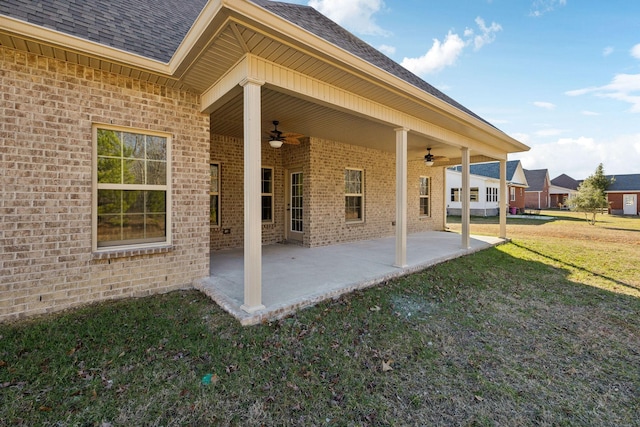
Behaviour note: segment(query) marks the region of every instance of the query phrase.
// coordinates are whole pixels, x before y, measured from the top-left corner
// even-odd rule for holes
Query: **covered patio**
[[[461,236],[457,233],[438,231],[432,231],[407,235],[407,264],[402,267],[394,267],[395,237],[390,237],[343,244],[310,248],[288,244],[279,244],[264,246],[262,252],[262,293],[263,309],[250,313],[241,308],[244,303],[244,252],[243,248],[211,252],[210,277],[196,281],[195,287],[209,297],[245,325],[252,325],[268,320],[286,316],[300,309],[354,290],[373,286],[394,278],[413,273],[437,264],[503,243],[505,239],[487,236],[471,236],[469,248],[463,249],[460,243]]]

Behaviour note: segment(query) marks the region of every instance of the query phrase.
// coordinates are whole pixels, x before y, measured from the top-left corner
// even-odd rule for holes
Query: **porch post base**
[[[254,313],[258,311],[262,310],[266,308],[264,305],[250,306],[243,304],[240,308],[244,311],[250,314]]]
[[[394,265],[393,266],[397,268],[407,268],[408,266],[408,264],[399,265],[394,263]]]

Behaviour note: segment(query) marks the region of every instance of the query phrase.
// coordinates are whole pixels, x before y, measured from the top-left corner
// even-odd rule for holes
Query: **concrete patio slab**
[[[193,285],[239,320],[244,325],[250,325],[286,316],[298,310],[358,289],[369,287],[391,279],[419,271],[433,265],[503,243],[504,239],[487,236],[471,236],[469,249],[461,249],[461,234],[435,231],[408,235],[407,241],[407,266],[403,268],[395,267],[395,237],[390,237],[337,245],[309,248],[293,245],[281,244],[262,246],[262,296],[265,309],[250,314],[240,308],[243,303],[244,294],[243,249],[215,251],[211,254],[210,277],[199,280]]]

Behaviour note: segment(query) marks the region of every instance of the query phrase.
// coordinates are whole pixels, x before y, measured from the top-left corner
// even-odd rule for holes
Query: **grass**
[[[509,220],[508,232],[513,242],[440,265],[396,281],[321,304],[281,320],[245,329],[198,292],[190,291],[96,305],[71,312],[0,326],[0,425],[92,426],[325,425],[353,426],[412,425],[487,426],[640,426],[640,275],[639,269],[640,219],[602,216],[594,227],[565,213],[555,221]],[[472,233],[498,233],[496,220],[473,218]]]

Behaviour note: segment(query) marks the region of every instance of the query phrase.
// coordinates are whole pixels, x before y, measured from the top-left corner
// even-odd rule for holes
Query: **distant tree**
[[[615,180],[606,178],[602,164],[599,164],[594,174],[585,179],[579,187],[576,195],[568,201],[571,210],[578,212],[583,212],[587,221],[593,226],[596,222],[597,213],[609,207],[606,194],[607,187]]]

